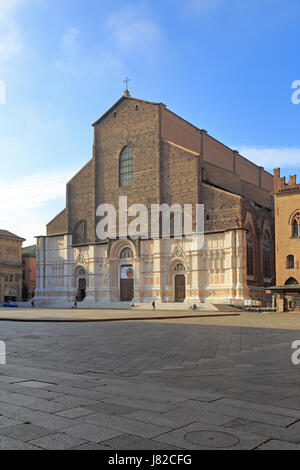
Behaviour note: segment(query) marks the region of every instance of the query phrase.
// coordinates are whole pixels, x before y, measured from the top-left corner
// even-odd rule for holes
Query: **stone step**
[[[156,310],[159,311],[173,310],[174,311],[187,311],[187,310],[191,311],[194,302],[173,303],[173,302],[168,303],[156,302]],[[219,311],[215,305],[208,303],[197,304],[197,310],[202,311]],[[136,310],[153,310],[152,302],[146,303],[136,303],[133,309]]]

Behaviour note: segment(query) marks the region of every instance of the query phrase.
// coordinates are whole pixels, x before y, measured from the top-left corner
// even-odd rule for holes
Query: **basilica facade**
[[[164,104],[135,99],[127,91],[94,125],[93,157],[66,185],[66,208],[47,225],[47,235],[37,237],[37,270],[36,303],[48,305],[72,305],[76,299],[84,306],[114,306],[123,302],[141,304],[150,302],[195,304],[206,303],[222,304],[226,303],[241,304],[247,299],[264,299],[266,287],[274,284],[274,255],[273,176],[212,137],[204,130],[196,127],[169,110]],[[109,204],[116,208],[117,225],[119,226],[119,199],[127,196],[128,206],[141,203],[149,209],[154,205],[204,205],[204,244],[199,249],[186,237],[178,237],[173,231],[169,238],[161,237],[111,237],[100,239],[97,235],[98,214],[97,209],[100,205]],[[192,222],[195,230],[195,213]]]

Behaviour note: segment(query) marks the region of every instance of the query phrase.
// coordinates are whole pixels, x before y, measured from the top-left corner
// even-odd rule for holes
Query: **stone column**
[[[141,271],[141,262],[140,258],[138,258],[135,260],[134,269],[134,297],[133,301],[136,303],[142,302],[141,301],[140,294],[141,276],[142,276]]]
[[[192,249],[189,256],[190,262],[190,268],[191,272],[189,278],[190,278],[190,282],[191,296],[186,299],[196,304],[201,304],[201,299],[199,294],[201,281],[200,278],[200,259],[201,249],[200,251],[196,249],[197,243],[195,242],[190,244]],[[202,253],[203,255],[203,250]]]
[[[67,302],[74,302],[76,297],[77,286],[73,286],[74,269],[75,265],[74,260],[74,251],[72,247],[72,235],[65,235],[64,242],[66,250],[66,262],[64,266],[65,285],[65,289],[67,293],[66,298],[67,296]]]
[[[153,300],[159,301],[163,300],[161,298],[161,270],[162,266],[161,262],[162,250],[162,246],[163,240],[159,239],[155,240],[154,241],[153,245],[154,247],[153,273],[153,285],[152,292]]]
[[[96,255],[95,250],[95,246],[91,245],[90,245],[87,250],[88,255],[87,274],[87,287],[86,292],[88,301],[94,303],[96,300],[96,266],[95,259]]]

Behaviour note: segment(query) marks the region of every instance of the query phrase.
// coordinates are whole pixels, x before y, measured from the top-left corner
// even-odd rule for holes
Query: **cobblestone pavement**
[[[244,314],[240,317],[147,322],[67,323],[0,322],[0,339],[5,341],[7,350],[7,365],[0,366],[0,449],[97,449],[101,450],[144,449],[300,449],[300,367],[291,363],[292,341],[300,339],[297,317],[277,315],[266,317]]]

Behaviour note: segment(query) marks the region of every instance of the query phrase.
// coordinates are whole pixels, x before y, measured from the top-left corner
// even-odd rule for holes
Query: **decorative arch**
[[[291,277],[285,282],[285,284],[286,286],[291,285],[297,285],[299,284],[297,280],[295,278]]]
[[[77,265],[74,269],[73,274],[73,285],[75,296],[76,301],[82,302],[86,297],[86,294],[88,286],[88,273],[87,268],[81,265]]]
[[[120,254],[120,258],[123,259],[133,259],[134,257],[132,249],[130,247],[126,247],[122,249]]]
[[[174,272],[179,273],[185,273],[186,271],[186,269],[183,263],[179,263],[175,264],[175,265],[173,269]]]
[[[263,233],[262,245],[263,259],[263,272],[264,278],[268,278],[268,280],[271,276],[271,238],[269,233],[266,229]]]
[[[300,217],[300,209],[296,209],[296,211],[295,209],[291,215],[290,214],[289,221],[289,225],[293,225],[292,224],[295,219],[299,219]]]
[[[112,245],[110,254],[110,258],[113,259],[121,259],[121,254],[123,250],[127,249],[131,250],[133,257],[132,259],[136,258],[137,254],[135,246],[130,240],[126,239],[120,239],[122,240],[118,240]]]
[[[134,276],[134,293],[139,289],[139,262],[138,257],[137,250],[134,244],[128,239],[119,239],[114,242],[111,247],[109,258],[109,262],[108,283],[109,287],[112,291],[114,296],[114,300],[122,298],[121,273],[123,268],[127,267],[128,268],[132,267]],[[130,253],[130,258],[125,256]]]
[[[119,186],[122,187],[129,187],[133,185],[133,154],[132,150],[130,146],[125,146],[121,152],[119,158]]]
[[[298,210],[291,215],[290,219],[290,223],[292,227],[292,237],[297,238],[299,238],[300,236],[300,211]]]
[[[169,300],[174,302],[176,299],[176,277],[185,277],[185,297],[189,286],[189,269],[185,260],[181,257],[175,256],[171,261],[169,265],[168,280],[169,289],[170,296]]]
[[[258,229],[257,224],[258,220],[253,213],[253,210],[250,204],[246,204],[245,213],[243,221],[243,225],[246,230],[246,268],[247,276],[252,280],[256,279],[257,274],[258,244],[258,237],[257,233]]]
[[[88,283],[88,272],[85,266],[83,265],[76,265],[73,271],[73,288],[77,288],[78,280],[80,277],[86,279],[86,283]]]
[[[254,238],[253,233],[251,228],[249,228],[248,227],[246,236],[247,254],[247,275],[250,276],[254,276]]]
[[[176,265],[182,265],[184,267],[184,271],[187,272],[186,264],[185,260],[181,257],[176,257],[171,260],[169,267],[169,272],[175,272],[175,269]]]

